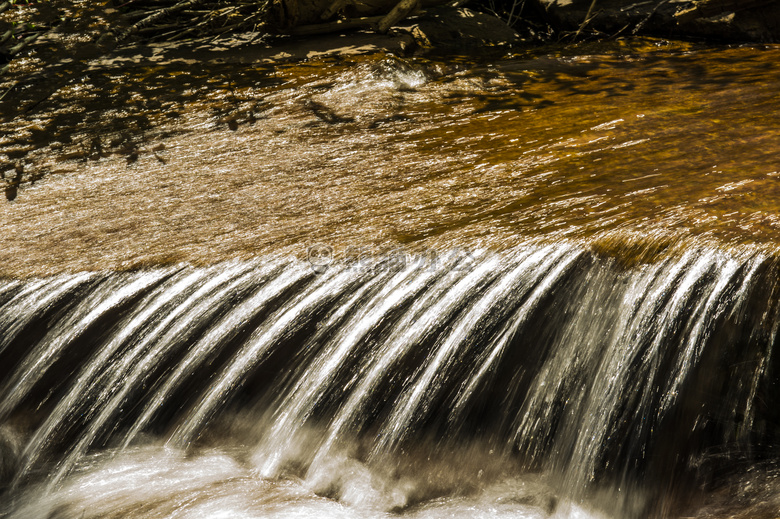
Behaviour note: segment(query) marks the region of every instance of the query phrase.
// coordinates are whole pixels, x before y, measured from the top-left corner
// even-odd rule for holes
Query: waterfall
[[[315,266],[299,259],[275,257],[201,267],[182,265],[134,272],[65,274],[42,279],[0,280],[0,490],[7,498],[0,516],[22,517],[35,492],[57,497],[105,459],[144,459],[146,449],[159,444],[177,474],[189,474],[194,465],[175,454],[213,449],[205,458],[214,474],[241,474],[241,482],[303,480],[319,495],[350,502],[342,471],[359,466],[392,473],[394,464],[420,450],[428,460],[479,451],[515,475],[544,473],[557,494],[580,503],[606,488],[631,488],[648,496],[637,513],[663,515],[668,505],[652,502],[674,485],[679,491],[704,487],[735,460],[754,465],[776,458],[780,416],[776,409],[778,356],[773,353],[780,317],[777,258],[769,251],[747,246],[724,249],[702,245],[629,264],[574,242],[550,244],[529,243],[504,253],[475,251],[465,256],[410,256],[399,262],[380,257]],[[239,436],[243,455],[230,458],[227,438],[236,423],[248,424]],[[427,499],[412,492],[392,500],[391,510],[402,511]]]

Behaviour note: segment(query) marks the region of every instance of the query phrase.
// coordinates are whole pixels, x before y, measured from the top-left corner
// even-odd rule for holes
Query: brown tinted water
[[[402,247],[412,249],[486,248],[500,250],[532,238],[582,240],[613,251],[638,244],[654,249],[705,241],[721,244],[753,243],[773,248],[780,238],[780,46],[715,47],[646,40],[538,49],[494,60],[400,58],[382,54],[275,66],[163,66],[95,70],[55,92],[26,116],[3,124],[7,180],[13,178],[12,163],[22,164],[24,182],[0,206],[3,228],[0,261],[2,276],[25,276],[88,269],[118,269],[180,261],[203,264],[270,253],[305,255],[308,245],[322,242],[339,255],[376,253]]]
[[[254,262],[220,263],[208,269],[177,268],[129,273],[67,276],[25,282],[2,278],[4,344],[21,337],[6,353],[25,357],[20,369],[9,360],[2,409],[20,409],[0,430],[0,447],[31,473],[39,460],[65,479],[44,493],[32,484],[0,512],[15,517],[211,517],[215,516],[310,517],[600,517],[640,517],[655,495],[672,494],[656,516],[776,517],[778,474],[772,440],[776,321],[775,253],[778,241],[778,92],[780,47],[716,47],[638,41],[540,49],[493,60],[399,58],[384,54],[272,66],[155,65],[124,69],[96,68],[39,102],[32,91],[27,115],[1,124],[8,202],[2,202],[1,275],[17,277],[83,270],[130,268],[182,261],[207,265],[230,258],[257,258],[261,274],[251,275]],[[637,489],[618,485],[592,497],[596,511],[580,507],[579,489],[559,502],[545,475],[526,471],[485,445],[424,445],[372,465],[333,450],[319,457],[318,444],[371,417],[359,414],[361,399],[386,395],[377,380],[387,373],[408,385],[420,373],[414,363],[388,370],[407,351],[422,351],[430,327],[454,334],[444,344],[469,346],[464,330],[487,326],[490,309],[512,293],[527,315],[530,346],[517,357],[531,356],[547,339],[556,346],[531,388],[531,410],[517,432],[542,459],[545,442],[537,436],[562,424],[549,462],[579,485],[593,476],[602,447],[635,443],[609,428],[638,397],[660,391],[652,380],[688,396],[663,423],[655,406],[640,407],[634,422],[660,425],[647,461],[659,476],[637,470]],[[186,425],[171,432],[184,445],[219,400],[252,366],[243,352],[220,370],[205,353],[262,319],[266,304],[275,311],[250,339],[252,347],[276,347],[303,323],[354,349],[323,350],[324,365],[291,353],[290,362],[270,365],[269,395],[286,387],[275,380],[304,367],[302,381],[320,380],[324,367],[355,361],[360,393],[335,379],[334,392],[357,395],[337,426],[299,430],[311,412],[305,391],[291,420],[270,421],[257,414],[220,416],[194,452],[179,451],[153,433],[125,449],[108,448],[77,460],[102,433],[121,430],[111,416],[140,410],[119,397],[100,408],[104,374],[124,382],[150,410],[165,394],[146,367],[156,364],[172,384],[202,362],[198,383],[185,389],[201,398],[193,408],[171,403]],[[393,277],[386,292],[383,269],[363,285],[368,299],[352,298],[332,314],[328,309],[362,269],[311,270],[298,261],[269,261],[273,254],[304,255],[319,242],[318,255],[370,255],[394,249],[447,251],[479,248],[538,256],[538,283],[509,283],[533,271],[533,261],[478,254],[475,271]],[[262,430],[280,423],[271,443],[282,442],[303,460],[315,455],[325,461],[307,476],[264,477],[265,459],[251,452]],[[706,478],[708,459],[732,470],[717,488],[691,493],[666,477],[680,464]],[[67,463],[84,463],[72,476],[45,451],[73,421],[90,429],[75,446],[67,445]],[[632,263],[672,247],[687,253],[623,272],[610,261],[575,262],[589,246]],[[709,420],[748,443],[742,451],[730,433],[713,443],[723,450],[686,458],[679,444],[696,443]],[[423,399],[398,398],[392,423],[379,431],[398,439]],[[91,358],[83,329],[115,331]],[[513,386],[517,373],[534,373],[534,363],[524,358],[500,371]],[[38,401],[25,396],[44,372],[54,380]],[[660,363],[667,333],[670,351],[681,354],[677,373]],[[86,376],[50,363],[59,355],[68,362],[84,358]],[[446,363],[437,353],[419,365],[433,378]],[[187,361],[180,363],[160,353],[181,347]],[[24,426],[54,406],[58,408],[42,425]],[[463,367],[474,368],[487,357],[463,356]],[[715,342],[700,360],[699,335]],[[414,302],[408,315],[392,305],[407,299]],[[158,349],[136,350],[168,333]],[[537,248],[531,241],[576,243]],[[394,334],[369,333],[386,322]],[[437,392],[428,379],[413,387]],[[497,313],[495,326],[515,325]],[[569,267],[582,270],[567,286]],[[744,413],[737,397],[749,393]],[[17,162],[24,182],[15,183]]]

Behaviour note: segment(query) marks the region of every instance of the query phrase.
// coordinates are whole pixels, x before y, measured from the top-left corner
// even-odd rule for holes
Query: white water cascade
[[[196,268],[184,265],[127,273],[68,274],[44,279],[0,280],[0,473],[3,497],[0,517],[242,517],[356,516],[462,517],[465,509],[483,517],[672,517],[686,500],[744,468],[766,467],[776,455],[780,415],[771,402],[777,397],[778,264],[774,255],[752,246],[725,250],[703,246],[631,263],[594,252],[580,243],[553,244],[527,244],[509,252],[408,258],[403,262],[380,259],[335,262],[317,270],[303,260],[274,258]]]

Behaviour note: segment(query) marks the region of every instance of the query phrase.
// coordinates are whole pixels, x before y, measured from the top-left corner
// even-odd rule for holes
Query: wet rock
[[[632,30],[641,24],[645,25],[649,22],[657,23],[661,20],[667,24],[674,24],[673,15],[677,9],[675,0],[664,1],[598,0],[594,3],[590,0],[538,0],[543,8],[549,21],[556,29],[563,31],[572,31],[585,30],[611,34]]]
[[[697,8],[685,11],[681,11],[676,14],[679,30],[684,34],[709,38],[733,41],[780,42],[780,4],[774,2],[772,6],[765,2],[763,6],[748,8],[744,6],[735,6],[722,10],[701,10]]]
[[[493,48],[506,46],[522,42],[521,36],[497,17],[463,8],[447,7],[438,7],[427,10],[423,16],[409,20],[395,29],[399,32],[410,34],[421,48],[429,50],[445,52],[468,52],[472,54]]]
[[[18,194],[18,185],[16,184],[7,183],[4,190],[6,198],[9,202],[15,200]]]
[[[275,25],[285,28],[290,28],[304,25],[321,23],[339,18],[356,18],[387,15],[398,4],[400,0],[275,0],[273,4],[273,16]],[[444,4],[448,0],[418,0],[417,5],[423,8]]]
[[[7,200],[11,201],[15,200],[18,194],[18,188],[22,180],[24,172],[24,166],[18,161],[15,165],[13,173],[3,173],[2,177],[5,182],[4,192]]]
[[[733,41],[780,42],[780,3],[763,0],[652,0],[648,1],[630,0],[588,0],[538,0],[545,12],[550,23],[560,30],[576,32],[580,29],[610,35],[647,34],[666,37],[699,37],[718,40]]]

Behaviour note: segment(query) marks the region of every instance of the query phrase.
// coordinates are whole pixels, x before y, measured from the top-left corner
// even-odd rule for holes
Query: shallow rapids
[[[340,257],[380,254],[396,248],[447,250],[457,247],[504,250],[534,237],[554,241],[565,237],[592,240],[616,250],[640,240],[664,246],[695,241],[776,244],[780,238],[778,143],[780,139],[780,47],[714,47],[641,40],[536,50],[484,63],[455,58],[444,61],[377,55],[282,65],[161,65],[120,70],[98,69],[52,96],[33,119],[6,123],[2,142],[9,165],[18,159],[25,179],[44,177],[33,184],[23,183],[14,202],[0,205],[3,225],[0,274],[22,276],[101,268],[122,269],[185,261],[197,264],[283,252],[303,257],[309,244],[325,243]]]

